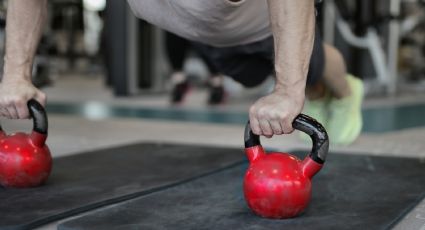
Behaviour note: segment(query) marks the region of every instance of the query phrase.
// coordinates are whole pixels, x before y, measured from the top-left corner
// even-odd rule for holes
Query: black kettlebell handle
[[[312,141],[312,149],[310,155],[309,155],[311,159],[320,164],[322,164],[325,162],[328,151],[329,145],[329,141],[327,133],[323,126],[318,122],[314,119],[308,116],[303,114],[299,114],[294,120],[292,124],[293,128],[303,132],[307,134],[311,137]],[[260,141],[260,137],[252,132],[249,121],[248,122],[245,128],[245,133],[244,137],[245,143],[245,148],[248,148],[256,146],[261,145]]]
[[[47,135],[48,125],[47,115],[45,110],[41,104],[37,101],[34,99],[30,99],[27,103],[30,115],[33,120],[33,131],[38,133],[40,134]],[[2,132],[3,131],[1,125],[0,126],[0,132]]]

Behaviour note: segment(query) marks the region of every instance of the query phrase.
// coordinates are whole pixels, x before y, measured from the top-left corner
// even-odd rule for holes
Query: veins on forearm
[[[6,39],[5,71],[12,68],[14,69],[31,68],[33,58],[35,54],[39,40],[40,39],[46,18],[47,10],[47,0],[33,0],[29,1],[25,0],[14,0],[9,2],[7,14]],[[28,72],[29,70],[24,71]]]
[[[299,91],[305,88],[305,84],[311,53],[313,48],[314,36],[314,26],[315,22],[314,11],[314,4],[312,0],[283,1],[281,0],[268,0],[271,24],[275,43],[275,57],[276,85],[276,89],[285,88],[290,90]]]

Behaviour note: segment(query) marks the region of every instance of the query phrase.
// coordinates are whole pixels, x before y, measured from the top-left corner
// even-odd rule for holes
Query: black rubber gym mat
[[[242,182],[246,167],[245,163],[217,173],[165,190],[122,203],[64,223],[59,226],[59,230],[94,229],[205,229],[242,229],[246,230],[277,229],[387,229],[416,204],[423,197],[425,190],[425,162],[414,159],[379,157],[339,154],[330,154],[325,166],[319,174],[314,178],[312,202],[305,213],[296,218],[284,220],[273,220],[261,218],[252,214],[245,204],[242,191]]]
[[[31,189],[10,189],[0,188],[0,229],[29,229],[56,220],[85,211],[153,192],[205,175],[219,169],[228,167],[245,159],[242,149],[238,149],[166,144],[144,143],[107,149],[55,159],[53,171],[46,185]]]

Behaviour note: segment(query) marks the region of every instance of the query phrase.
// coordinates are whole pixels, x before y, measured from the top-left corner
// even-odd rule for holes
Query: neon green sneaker
[[[329,113],[330,111],[329,123],[327,127],[327,131],[330,139],[331,144],[338,145],[347,145],[352,143],[360,134],[362,127],[362,120],[361,107],[363,98],[364,90],[363,82],[359,79],[351,75],[348,75],[347,78],[352,94],[350,96],[340,99],[332,99],[329,105]]]
[[[330,94],[327,92],[323,98],[316,100],[306,100],[305,107],[304,105],[303,113],[315,119],[326,128],[328,124],[329,113],[328,109],[328,105],[330,101]],[[300,137],[303,141],[308,142],[311,138],[306,134],[302,132],[300,132]]]

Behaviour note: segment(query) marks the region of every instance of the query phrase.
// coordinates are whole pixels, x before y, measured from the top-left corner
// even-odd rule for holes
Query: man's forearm
[[[6,47],[4,73],[4,77],[3,81],[24,80],[30,80],[33,59],[43,30],[47,14],[47,0],[10,0],[8,4],[6,24]]]
[[[314,40],[315,21],[314,4],[314,0],[268,0],[269,10],[275,45],[275,60],[276,82],[275,90],[279,91],[281,90],[287,93],[294,94],[304,94],[305,85],[311,53],[313,48]]]

